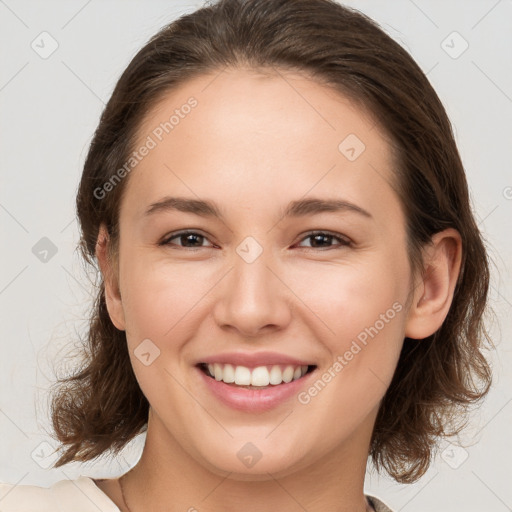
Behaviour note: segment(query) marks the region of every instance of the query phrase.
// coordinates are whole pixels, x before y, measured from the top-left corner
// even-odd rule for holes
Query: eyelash
[[[306,234],[299,242],[299,243],[309,238],[321,235],[327,236],[340,242],[338,246],[324,248],[304,247],[303,248],[311,250],[318,250],[322,251],[335,249],[337,247],[339,248],[344,247],[349,247],[353,245],[351,240],[339,234],[326,231],[314,231]],[[207,237],[196,231],[189,230],[181,231],[180,232],[172,233],[159,243],[160,246],[175,245],[170,243],[172,239],[188,235],[196,235],[205,239],[207,239]],[[192,251],[196,251],[205,248],[203,247],[186,247],[177,245],[177,247]]]

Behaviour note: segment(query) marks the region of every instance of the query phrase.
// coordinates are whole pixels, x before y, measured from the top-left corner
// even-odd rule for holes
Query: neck
[[[219,512],[233,512],[241,510],[248,512],[261,512],[269,510],[279,510],[283,512],[293,512],[307,510],[313,512],[332,510],[339,512],[365,512],[367,508],[363,488],[367,456],[372,428],[359,429],[350,440],[323,456],[315,462],[285,475],[268,473],[256,475],[247,475],[215,471],[200,463],[187,453],[150,409],[146,440],[142,455],[138,463],[123,479],[127,504],[131,512],[147,510]]]

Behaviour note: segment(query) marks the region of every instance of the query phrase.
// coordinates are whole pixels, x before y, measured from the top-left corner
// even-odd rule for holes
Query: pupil
[[[182,235],[182,244],[184,240],[186,240],[185,243],[186,245],[189,241],[190,242],[193,244],[195,238],[196,243],[198,241],[196,240],[203,237],[201,235],[189,234],[184,234],[186,235]]]
[[[314,235],[313,238],[315,240],[315,244],[320,239],[326,239],[331,238],[331,235],[327,235],[319,234],[318,235]],[[319,244],[322,245],[326,245],[324,244]]]

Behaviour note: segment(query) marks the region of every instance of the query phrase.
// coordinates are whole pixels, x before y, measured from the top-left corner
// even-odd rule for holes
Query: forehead
[[[269,207],[268,198],[272,194],[276,208],[282,207],[280,199],[287,195],[294,200],[310,192],[314,195],[331,194],[337,190],[347,199],[355,199],[366,188],[366,201],[386,198],[382,191],[386,185],[391,193],[393,159],[389,143],[371,116],[337,91],[300,74],[277,70],[262,74],[251,70],[220,70],[191,79],[162,97],[146,116],[140,128],[135,147],[152,146],[130,175],[127,197],[139,200],[140,208],[164,195],[165,189],[180,195],[211,197],[241,205]]]

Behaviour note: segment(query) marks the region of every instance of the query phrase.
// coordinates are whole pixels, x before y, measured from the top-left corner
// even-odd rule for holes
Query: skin
[[[152,510],[249,511],[366,511],[363,486],[370,440],[379,405],[392,378],[405,336],[421,339],[438,330],[449,310],[460,265],[461,237],[452,229],[437,234],[424,252],[425,278],[413,274],[408,261],[404,213],[392,184],[394,163],[387,140],[372,118],[340,94],[302,75],[281,71],[263,76],[249,69],[229,69],[195,78],[167,94],[148,114],[139,132],[141,144],[156,126],[194,95],[199,104],[131,171],[121,205],[119,256],[113,266],[106,256],[109,240],[103,227],[98,238],[97,255],[105,281],[108,311],[115,326],[125,331],[135,376],[150,404],[147,437],[141,459],[123,480],[130,511]],[[307,404],[300,404],[296,397],[269,411],[255,414],[233,410],[212,398],[193,367],[200,358],[227,351],[275,351],[314,362],[320,375],[350,348],[352,341],[397,302],[403,309]],[[351,211],[317,213],[298,218],[281,218],[280,213],[290,201],[312,197],[345,199],[370,213],[370,217]],[[223,220],[175,211],[144,215],[149,206],[168,195],[215,201],[223,213]],[[257,240],[264,252],[249,265],[235,249],[248,235]],[[356,134],[366,149],[352,162],[337,147],[348,134]],[[161,354],[147,367],[133,353],[142,340],[150,338]],[[244,467],[236,453],[249,441],[263,454],[252,468]],[[116,478],[96,482],[121,510],[125,510]],[[328,237],[319,243],[307,235],[315,229],[349,238],[349,245]],[[158,245],[171,234],[189,228],[205,238],[176,237],[166,245]]]

